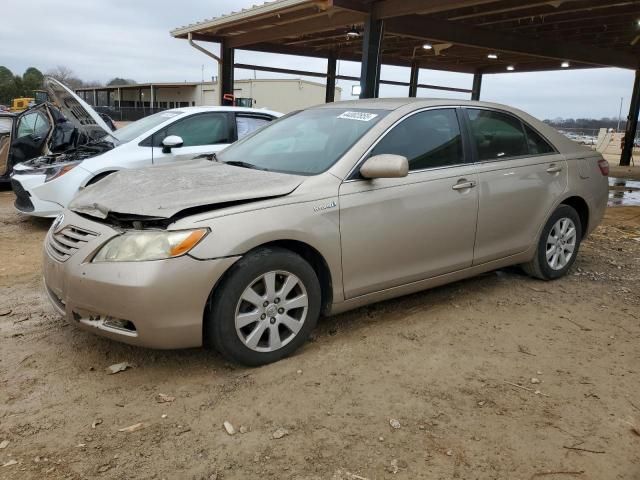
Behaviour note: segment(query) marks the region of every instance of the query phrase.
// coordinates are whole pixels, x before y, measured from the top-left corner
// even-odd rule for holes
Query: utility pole
[[[619,113],[617,127],[616,132],[620,132],[621,114],[622,113],[623,101],[624,97],[621,97]]]

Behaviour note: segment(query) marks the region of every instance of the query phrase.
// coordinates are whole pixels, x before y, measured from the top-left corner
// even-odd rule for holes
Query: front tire
[[[288,250],[276,247],[257,249],[244,257],[231,267],[214,293],[212,305],[207,318],[204,333],[206,344],[211,345],[228,359],[249,366],[256,366],[274,362],[290,355],[306,341],[318,320],[321,302],[321,287],[313,268],[300,256]]]
[[[574,263],[577,255],[582,237],[582,227],[579,215],[573,207],[566,205],[560,205],[549,218],[541,233],[534,258],[522,266],[525,272],[534,277],[544,280],[551,280],[559,278],[565,275]]]

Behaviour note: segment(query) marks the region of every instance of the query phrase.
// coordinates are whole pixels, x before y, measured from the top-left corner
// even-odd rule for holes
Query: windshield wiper
[[[229,161],[225,162],[222,162],[228,165],[236,166],[244,168],[268,171],[268,169],[256,166],[256,165],[247,162],[239,161]]]

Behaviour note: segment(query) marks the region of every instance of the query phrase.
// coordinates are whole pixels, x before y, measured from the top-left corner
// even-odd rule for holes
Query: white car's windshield
[[[341,108],[321,108],[301,111],[278,120],[224,150],[218,157],[220,161],[247,167],[273,171],[306,175],[314,175],[323,172],[329,168],[388,112],[384,110]]]
[[[170,110],[157,113],[143,118],[117,130],[115,134],[122,143],[126,143],[138,137],[146,132],[176,116],[183,114],[185,112],[174,110]]]

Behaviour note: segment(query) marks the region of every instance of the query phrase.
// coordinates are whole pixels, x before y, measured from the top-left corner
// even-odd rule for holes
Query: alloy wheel
[[[571,218],[560,218],[555,224],[554,224],[549,233],[546,244],[546,259],[549,266],[555,270],[561,270],[569,263],[575,251],[577,238],[575,225]]]
[[[309,300],[305,286],[297,276],[287,271],[270,271],[258,277],[246,287],[237,304],[235,312],[235,325],[238,336],[245,346],[255,351],[262,352],[273,352],[283,347],[293,340],[302,327],[306,319],[309,306]]]

